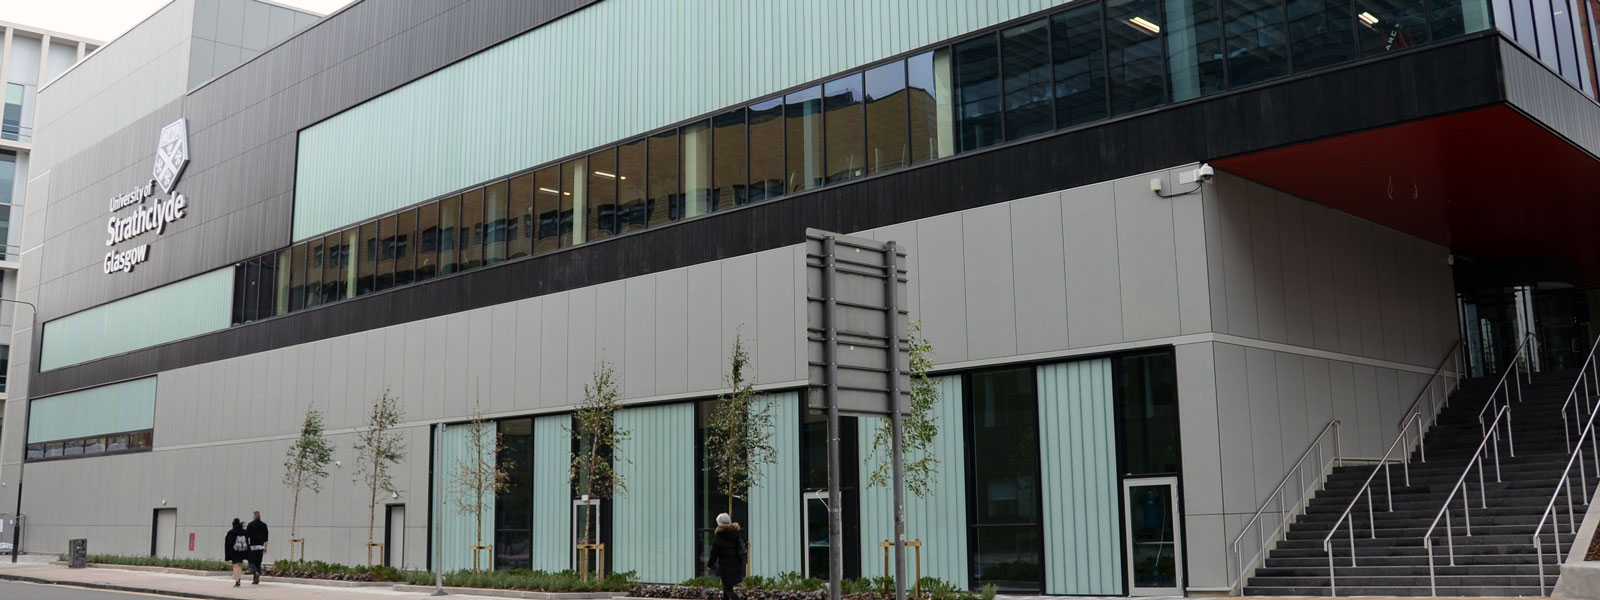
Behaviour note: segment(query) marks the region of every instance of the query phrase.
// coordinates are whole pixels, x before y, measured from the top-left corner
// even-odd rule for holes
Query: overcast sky
[[[112,40],[164,6],[172,0],[0,0],[0,20],[42,28],[66,34],[74,34],[106,42]],[[324,15],[336,10],[353,0],[272,0],[279,4],[291,6]]]

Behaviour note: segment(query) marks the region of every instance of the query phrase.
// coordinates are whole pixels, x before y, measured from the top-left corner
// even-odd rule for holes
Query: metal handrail
[[[1450,393],[1459,388],[1459,383],[1465,372],[1463,349],[1463,343],[1458,340],[1447,353],[1444,359],[1433,372],[1428,383],[1406,410],[1402,418],[1396,422],[1397,426],[1405,422],[1413,412],[1417,412],[1423,399],[1429,399],[1434,423],[1440,409],[1448,406]],[[1453,385],[1440,394],[1433,383],[1443,375]],[[1447,375],[1443,368],[1454,363],[1455,370]]]
[[[1496,386],[1491,392],[1488,400],[1480,410],[1478,416],[1481,431],[1487,436],[1487,429],[1484,423],[1484,415],[1497,405],[1498,398],[1503,394],[1505,406],[1510,406],[1511,400],[1510,388],[1506,384],[1507,378],[1514,373],[1526,373],[1527,380],[1531,385],[1531,378],[1532,368],[1527,355],[1535,338],[1531,332],[1524,336],[1516,352],[1511,359],[1511,363],[1503,373]],[[1516,399],[1519,404],[1522,399],[1522,378],[1512,377],[1516,385]],[[1511,428],[1508,424],[1507,430],[1508,438],[1512,433]],[[1530,363],[1525,369],[1524,363]],[[1513,449],[1512,456],[1516,456]]]
[[[1423,537],[1424,546],[1427,550],[1430,582],[1430,595],[1437,595],[1432,543],[1431,537],[1442,518],[1447,528],[1446,536],[1450,566],[1455,566],[1453,547],[1453,526],[1449,516],[1450,504],[1464,487],[1466,479],[1475,464],[1479,467],[1480,485],[1480,502],[1482,508],[1487,508],[1486,493],[1486,485],[1482,460],[1486,443],[1494,441],[1493,447],[1495,460],[1496,483],[1501,481],[1498,428],[1503,421],[1509,428],[1510,414],[1508,406],[1502,406],[1497,411],[1483,438],[1455,484],[1444,501],[1443,505]],[[1462,494],[1464,514],[1463,518],[1468,537],[1471,535],[1470,512],[1470,499],[1469,494]]]
[[[1241,560],[1241,542],[1270,506],[1274,497],[1278,499],[1279,513],[1283,515],[1278,527],[1271,536],[1274,540],[1287,527],[1289,520],[1282,491],[1290,479],[1298,475],[1299,481],[1300,498],[1297,502],[1296,509],[1308,499],[1308,493],[1319,486],[1332,466],[1343,466],[1342,439],[1340,435],[1340,420],[1332,419],[1317,435],[1258,510],[1246,523],[1232,544],[1236,564],[1240,569],[1231,587],[1236,591],[1244,582],[1246,573],[1266,554],[1266,535],[1262,529],[1256,529],[1258,540],[1257,553],[1247,565]],[[1304,472],[1301,467],[1314,452],[1317,457],[1318,475],[1310,489],[1306,488]],[[1334,450],[1332,460],[1325,463],[1322,458],[1322,444],[1331,431],[1333,435]]]
[[[1355,525],[1351,517],[1353,510],[1364,494],[1367,498],[1369,517],[1369,536],[1375,539],[1375,520],[1373,516],[1372,483],[1380,470],[1385,474],[1387,510],[1393,511],[1391,470],[1391,455],[1404,441],[1404,452],[1401,456],[1405,485],[1409,487],[1409,464],[1410,446],[1408,433],[1413,422],[1417,424],[1417,444],[1420,462],[1426,462],[1426,453],[1423,441],[1424,429],[1422,412],[1419,408],[1423,397],[1436,398],[1435,384],[1442,381],[1449,387],[1443,394],[1444,402],[1436,401],[1430,405],[1430,419],[1436,419],[1437,411],[1447,404],[1449,393],[1458,389],[1464,372],[1460,370],[1449,372],[1444,371],[1444,366],[1455,362],[1460,365],[1462,343],[1458,340],[1443,360],[1399,424],[1400,430],[1368,477],[1358,489],[1345,509],[1332,525],[1330,531],[1323,540],[1323,547],[1329,558],[1330,566],[1330,590],[1336,590],[1331,540],[1343,523],[1350,522],[1351,565],[1355,566],[1354,534]]]
[[[1580,500],[1585,506],[1589,503],[1586,467],[1582,452],[1584,443],[1588,440],[1596,471],[1596,476],[1600,478],[1600,451],[1597,447],[1594,429],[1596,413],[1593,400],[1600,396],[1600,372],[1595,361],[1596,353],[1600,348],[1600,338],[1596,339],[1584,363],[1579,367],[1579,373],[1561,409],[1564,433],[1566,437],[1569,459],[1533,534],[1533,539],[1538,557],[1538,574],[1542,596],[1545,591],[1545,578],[1542,545],[1542,530],[1546,523],[1552,520],[1555,551],[1559,563],[1561,546],[1559,542],[1559,513],[1555,511],[1557,501],[1564,490],[1567,496],[1567,509],[1569,520],[1569,533],[1575,534],[1578,524],[1573,507],[1571,484],[1571,470],[1576,460],[1580,479]],[[1588,419],[1579,434],[1576,446],[1572,443],[1566,410],[1576,398],[1581,386],[1584,400],[1581,404],[1588,413]]]

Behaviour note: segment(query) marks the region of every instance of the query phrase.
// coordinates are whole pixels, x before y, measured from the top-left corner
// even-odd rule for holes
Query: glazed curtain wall
[[[439,442],[441,449],[440,464],[436,465],[434,481],[434,497],[442,500],[440,557],[443,569],[447,572],[473,568],[473,545],[494,545],[495,534],[496,498],[492,492],[484,495],[481,538],[477,526],[477,517],[463,504],[472,505],[471,489],[464,489],[455,482],[461,470],[475,468],[469,426],[462,423],[448,426]],[[491,571],[494,567],[494,554],[490,552],[479,552],[479,567]],[[492,440],[498,430],[497,422],[489,421],[484,423],[485,435]],[[491,445],[481,458],[489,464],[494,464],[497,459]]]
[[[905,497],[907,540],[922,540],[923,575],[959,585],[968,580],[965,476],[966,464],[962,432],[966,422],[963,412],[962,377],[938,377],[939,400],[933,412],[941,433],[936,437],[932,452],[937,461],[935,482],[928,494],[920,499],[908,491]],[[886,453],[874,452],[873,438],[878,427],[887,423],[881,419],[865,418],[861,420],[860,452],[864,459],[861,487],[861,522],[862,576],[878,576],[883,574],[883,553],[880,542],[893,539],[893,515],[892,492],[888,487],[871,487],[867,485],[872,467],[889,458]],[[913,575],[914,550],[907,549],[908,575]],[[915,455],[907,455],[906,460],[918,460]]]
[[[154,421],[157,377],[150,377],[141,379],[31,400],[27,439],[30,444],[49,441],[152,429]]]
[[[300,132],[292,237],[296,241],[483,181],[826,76],[1060,4],[1061,0],[1025,0],[942,4],[937,10],[913,0],[861,3],[848,0],[789,0],[768,3],[737,0],[607,0],[593,5],[433,73]]]
[[[40,370],[46,371],[169,342],[227,328],[229,324],[234,284],[233,267],[213,271],[44,323]]]
[[[631,433],[618,447],[622,459],[614,464],[615,471],[623,477],[627,487],[626,495],[619,491],[613,502],[615,548],[610,549],[615,561],[608,571],[634,571],[642,582],[675,583],[694,576],[696,561],[692,544],[696,525],[689,519],[694,513],[695,428],[693,403],[676,404],[623,409],[616,414],[616,427]]]

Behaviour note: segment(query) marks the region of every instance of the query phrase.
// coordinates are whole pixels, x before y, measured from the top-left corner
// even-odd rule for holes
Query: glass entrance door
[[[826,491],[802,493],[803,507],[803,519],[804,545],[803,561],[804,575],[808,577],[827,580],[829,576],[829,520]]]
[[[1129,574],[1129,594],[1135,596],[1183,596],[1183,547],[1177,509],[1177,480],[1174,476],[1125,480],[1123,484],[1124,505],[1126,509],[1125,538]]]

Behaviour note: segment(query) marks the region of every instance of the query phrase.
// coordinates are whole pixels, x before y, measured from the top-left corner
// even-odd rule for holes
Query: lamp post
[[[12,532],[11,563],[17,563],[20,549],[20,529],[22,525],[22,516],[21,505],[23,486],[23,473],[26,456],[25,447],[22,458],[18,463],[18,481],[14,520]],[[37,307],[30,302],[5,298],[0,298],[0,303],[9,302],[28,306],[32,311],[30,322],[30,338],[37,333]],[[30,343],[30,356],[33,345]],[[25,432],[27,422],[25,418]]]

